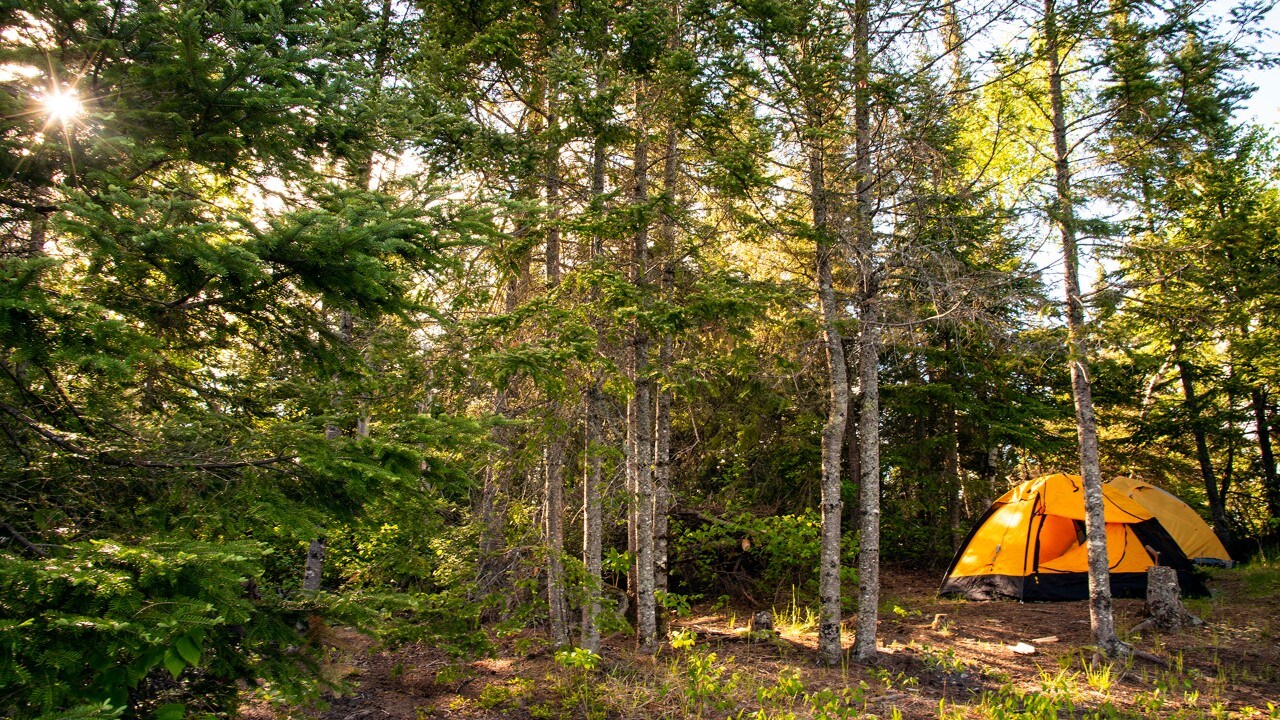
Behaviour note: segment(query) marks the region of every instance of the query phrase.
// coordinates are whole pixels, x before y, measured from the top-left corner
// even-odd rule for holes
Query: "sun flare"
[[[48,93],[40,100],[44,110],[51,121],[67,124],[79,116],[84,110],[83,104],[77,96],[74,90],[61,90]]]

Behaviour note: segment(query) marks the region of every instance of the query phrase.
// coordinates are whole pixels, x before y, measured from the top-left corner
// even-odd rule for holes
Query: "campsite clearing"
[[[677,647],[664,647],[655,659],[634,655],[631,636],[616,635],[608,640],[595,670],[548,651],[544,635],[527,631],[499,638],[495,657],[453,662],[440,651],[414,644],[395,651],[378,651],[370,640],[350,632],[339,633],[344,648],[333,651],[330,669],[350,687],[306,715],[323,720],[457,718],[826,718],[874,716],[884,718],[1100,717],[1275,718],[1280,711],[1280,578],[1275,563],[1211,572],[1212,598],[1188,601],[1192,610],[1208,621],[1205,627],[1174,634],[1132,639],[1136,646],[1166,659],[1167,667],[1133,659],[1107,664],[1093,660],[1086,603],[975,602],[936,597],[938,573],[893,568],[885,573],[880,627],[882,656],[876,667],[851,663],[830,670],[816,665],[816,640],[810,612],[781,603],[776,608],[777,636],[747,634],[745,627],[755,608],[701,606],[672,624]],[[1116,600],[1117,620],[1123,631],[1140,623],[1143,602]],[[257,720],[280,716],[261,703],[245,707],[245,718]],[[1034,654],[1014,653],[1018,642],[1034,646]]]

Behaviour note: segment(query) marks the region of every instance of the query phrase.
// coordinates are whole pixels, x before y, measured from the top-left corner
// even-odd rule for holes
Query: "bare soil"
[[[761,710],[766,718],[821,717],[815,703],[803,701],[809,692],[852,690],[856,712],[827,716],[928,718],[993,716],[991,697],[1055,693],[1069,699],[1067,717],[1280,717],[1280,596],[1251,596],[1236,571],[1217,571],[1212,578],[1213,599],[1188,601],[1189,610],[1205,619],[1205,626],[1170,634],[1128,638],[1136,648],[1163,661],[1133,658],[1111,664],[1109,672],[1092,650],[1087,603],[969,602],[936,598],[936,574],[891,567],[884,570],[879,632],[882,654],[876,665],[848,663],[838,668],[820,667],[816,660],[816,632],[781,609],[777,637],[747,634],[744,627],[756,608],[745,605],[713,612],[706,606],[672,622],[672,629],[696,632],[694,648],[664,648],[655,658],[634,654],[630,636],[608,637],[594,673],[563,666],[546,648],[545,635],[534,631],[496,639],[496,656],[468,662],[453,661],[437,649],[416,645],[381,651],[371,639],[348,630],[334,630],[329,672],[350,688],[313,707],[284,709],[249,703],[242,712],[245,720],[300,716],[325,720],[424,720],[428,718],[589,718],[747,717]],[[1116,600],[1117,626],[1124,632],[1143,620],[1142,600]],[[1034,654],[1019,654],[1010,649],[1021,642],[1034,646]],[[776,690],[787,677],[799,681],[784,692]],[[1038,717],[1029,701],[1022,717]],[[852,617],[845,638],[852,636]]]

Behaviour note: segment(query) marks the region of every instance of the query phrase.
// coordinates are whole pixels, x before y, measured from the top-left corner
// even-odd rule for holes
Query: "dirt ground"
[[[437,649],[416,645],[380,652],[369,639],[350,631],[335,631],[330,672],[350,687],[316,707],[283,709],[248,703],[242,716],[247,720],[300,716],[325,720],[425,720],[429,718],[744,718],[873,717],[887,718],[1080,717],[1280,717],[1280,596],[1251,594],[1237,571],[1217,571],[1210,582],[1214,598],[1187,602],[1207,623],[1175,634],[1128,638],[1135,646],[1164,662],[1133,658],[1105,665],[1093,656],[1086,603],[969,602],[937,598],[935,575],[890,568],[884,571],[879,632],[882,656],[876,665],[848,663],[838,668],[820,667],[816,661],[816,629],[793,609],[778,608],[777,637],[745,632],[746,620],[760,607],[696,608],[688,616],[673,620],[672,631],[697,634],[692,647],[664,648],[655,658],[635,655],[630,636],[607,637],[595,671],[577,669],[546,650],[545,636],[533,631],[497,639],[494,657],[455,663]],[[1143,601],[1117,600],[1117,625],[1122,634],[1142,621]],[[1034,646],[1035,654],[1017,654],[1010,648],[1020,642]],[[845,631],[846,643],[852,636],[852,618]]]

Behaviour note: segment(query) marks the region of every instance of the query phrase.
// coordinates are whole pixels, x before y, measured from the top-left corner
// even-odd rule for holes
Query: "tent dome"
[[[940,592],[980,600],[1004,597],[1021,600],[1079,600],[1088,597],[1087,556],[1083,480],[1077,475],[1053,474],[1027,481],[1006,492],[984,513],[959,548],[943,580]],[[1141,500],[1146,494],[1135,495],[1109,483],[1102,486],[1112,593],[1116,597],[1144,597],[1147,568],[1156,564],[1174,567],[1185,595],[1207,595],[1207,589],[1193,571],[1191,560],[1164,524],[1163,517]]]
[[[1119,491],[1140,504],[1158,518],[1163,526],[1193,563],[1218,566],[1231,566],[1232,560],[1223,544],[1203,518],[1184,502],[1170,493],[1146,482],[1130,478],[1115,478],[1108,482],[1108,486]]]

